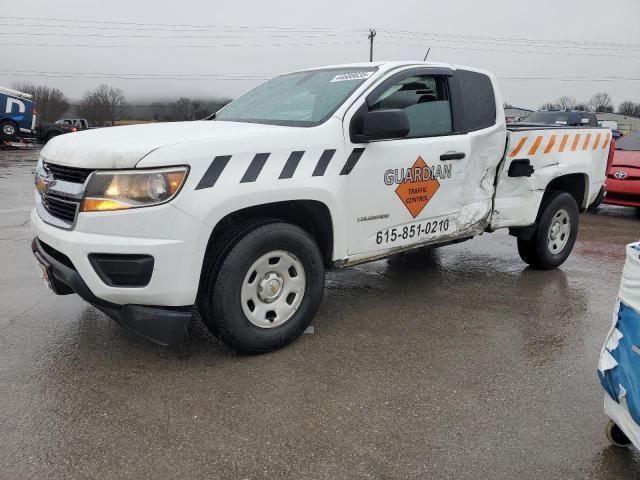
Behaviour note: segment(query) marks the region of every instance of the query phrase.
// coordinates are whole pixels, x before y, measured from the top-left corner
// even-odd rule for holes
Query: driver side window
[[[404,78],[392,85],[370,104],[369,111],[385,109],[403,109],[409,118],[410,132],[407,138],[439,135],[453,133],[452,121],[448,87],[446,77],[435,75],[418,75]]]

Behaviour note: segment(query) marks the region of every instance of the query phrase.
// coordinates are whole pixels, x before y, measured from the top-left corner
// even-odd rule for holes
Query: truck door
[[[345,115],[345,128],[348,151],[355,157],[349,172],[346,210],[349,233],[348,253],[355,260],[382,255],[395,249],[461,235],[459,220],[461,205],[460,198],[466,182],[466,173],[470,155],[470,140],[459,122],[461,106],[457,98],[451,70],[443,68],[421,67],[408,70],[392,75],[378,85]],[[384,109],[403,109],[407,115],[411,130],[406,138],[358,143],[353,141],[361,127],[358,119],[364,112]]]

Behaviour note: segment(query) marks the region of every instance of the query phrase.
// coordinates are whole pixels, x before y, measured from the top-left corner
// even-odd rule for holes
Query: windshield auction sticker
[[[359,80],[363,80],[368,78],[375,72],[371,71],[362,71],[360,72],[353,72],[341,74],[336,75],[330,82],[330,83],[344,81]]]

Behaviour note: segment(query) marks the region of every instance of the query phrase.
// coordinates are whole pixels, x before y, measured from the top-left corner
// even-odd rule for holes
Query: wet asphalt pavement
[[[312,333],[276,353],[250,357],[237,355],[197,325],[189,342],[178,348],[161,348],[130,334],[76,296],[55,297],[46,291],[29,248],[32,233],[27,219],[32,202],[32,178],[37,152],[0,152],[0,479],[57,478],[251,478],[336,479],[340,478],[541,479],[631,479],[640,477],[640,453],[609,446],[603,432],[602,394],[595,371],[600,348],[609,327],[624,258],[624,244],[640,239],[640,222],[632,209],[605,207],[597,214],[583,214],[576,249],[561,269],[549,272],[530,271],[518,258],[515,239],[505,234],[484,235],[468,242],[435,250],[432,254],[381,261],[328,274],[326,295]]]

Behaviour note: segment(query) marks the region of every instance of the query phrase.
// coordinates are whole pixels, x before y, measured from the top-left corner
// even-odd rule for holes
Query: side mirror
[[[364,113],[363,118],[362,135],[364,141],[404,138],[409,134],[410,130],[409,120],[405,111],[400,109],[388,109],[384,110],[378,110]]]

